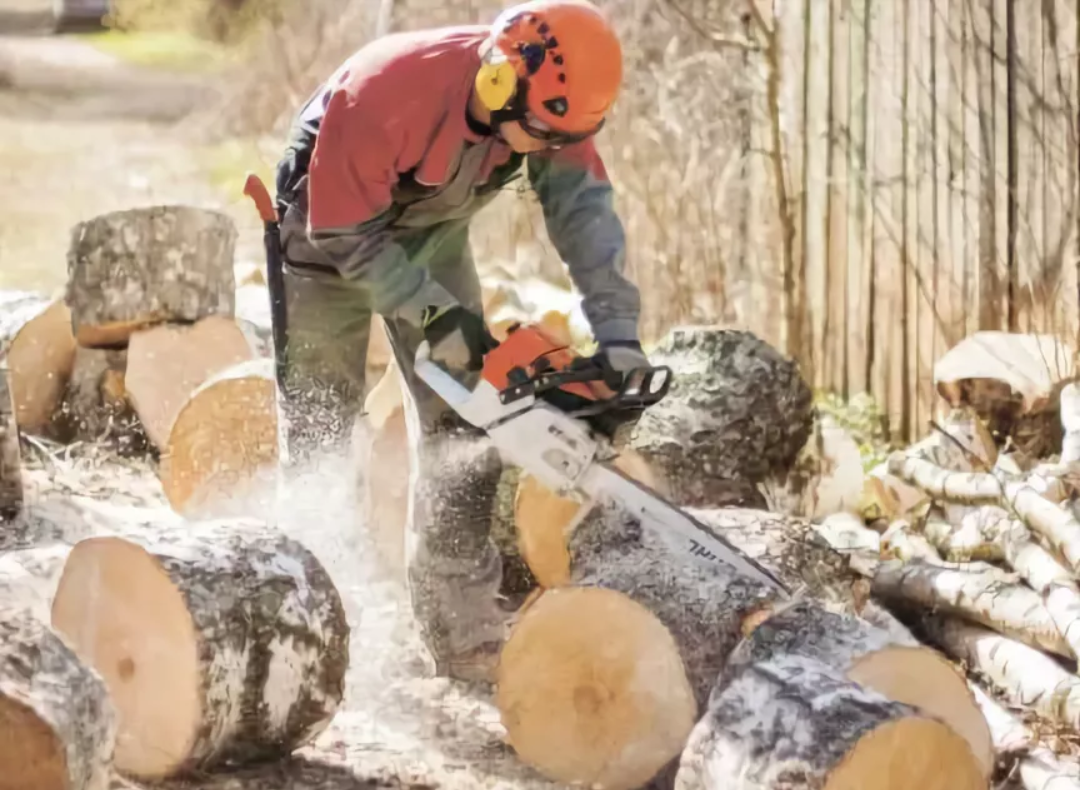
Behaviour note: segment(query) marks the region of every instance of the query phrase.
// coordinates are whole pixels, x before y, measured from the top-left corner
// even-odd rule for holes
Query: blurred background
[[[932,364],[951,346],[978,329],[1051,333],[1073,346],[1078,322],[1078,65],[1080,54],[1077,0],[600,0],[623,30],[628,80],[613,117],[599,139],[630,239],[630,273],[645,294],[644,340],[654,341],[679,322],[716,322],[752,330],[797,359],[822,396],[855,401],[868,425],[902,441],[922,432],[935,407]],[[63,286],[69,230],[77,220],[115,208],[174,201],[222,207],[242,230],[240,255],[262,266],[261,232],[253,208],[241,194],[244,172],[255,169],[269,182],[293,110],[345,56],[371,38],[391,31],[443,24],[489,22],[506,2],[466,0],[0,0],[0,287],[50,289]],[[509,192],[474,225],[473,244],[487,281],[549,283],[565,293],[566,273],[547,240],[535,199],[525,186]]]

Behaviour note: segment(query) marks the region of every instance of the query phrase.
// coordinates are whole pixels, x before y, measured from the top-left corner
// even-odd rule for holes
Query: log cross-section
[[[52,605],[52,624],[103,677],[122,716],[115,761],[119,770],[140,778],[153,779],[284,756],[314,738],[327,727],[342,700],[347,663],[349,627],[338,591],[323,566],[305,547],[261,523],[242,520],[193,523],[184,533],[151,533],[141,540],[112,537],[88,538],[76,544],[67,558]]]

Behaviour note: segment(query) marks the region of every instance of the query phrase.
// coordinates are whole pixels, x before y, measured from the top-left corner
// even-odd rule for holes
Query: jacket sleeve
[[[614,209],[612,188],[601,159],[591,139],[563,148],[528,155],[529,178],[541,204],[548,233],[554,247],[567,266],[572,280],[583,296],[582,307],[597,342],[637,340],[640,309],[640,292],[625,275],[625,234],[623,224]]]
[[[393,116],[385,112],[372,87],[362,86],[350,92],[340,89],[333,91],[320,125],[309,169],[308,193],[309,209],[307,233],[312,244],[321,251],[344,278],[364,282],[370,289],[372,310],[385,315],[393,311],[414,296],[426,285],[429,278],[427,271],[411,262],[388,230],[393,214],[391,191],[398,178],[396,164],[399,154],[400,141],[385,124]]]

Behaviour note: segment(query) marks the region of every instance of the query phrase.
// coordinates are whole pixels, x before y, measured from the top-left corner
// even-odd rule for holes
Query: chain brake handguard
[[[672,378],[672,371],[668,366],[642,367],[623,372],[604,367],[587,358],[580,358],[568,369],[557,371],[542,371],[531,377],[521,368],[511,371],[509,377],[512,384],[499,392],[500,401],[505,405],[529,396],[544,397],[556,392],[566,385],[578,383],[601,383],[613,391],[613,396],[606,398],[601,398],[573,410],[572,416],[588,416],[620,410],[632,411],[645,409],[660,401],[669,391]],[[663,376],[658,388],[652,388],[657,376]]]

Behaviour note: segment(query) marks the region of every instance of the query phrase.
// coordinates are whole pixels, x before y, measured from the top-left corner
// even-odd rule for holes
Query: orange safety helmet
[[[518,121],[530,134],[564,142],[589,136],[599,130],[620,89],[623,74],[621,45],[614,31],[597,8],[585,0],[531,0],[505,10],[496,18],[485,46],[485,62],[478,77],[478,86],[487,78],[493,85],[500,81],[499,70],[512,68],[517,83],[509,89],[489,89],[485,101],[492,112],[493,122]]]

